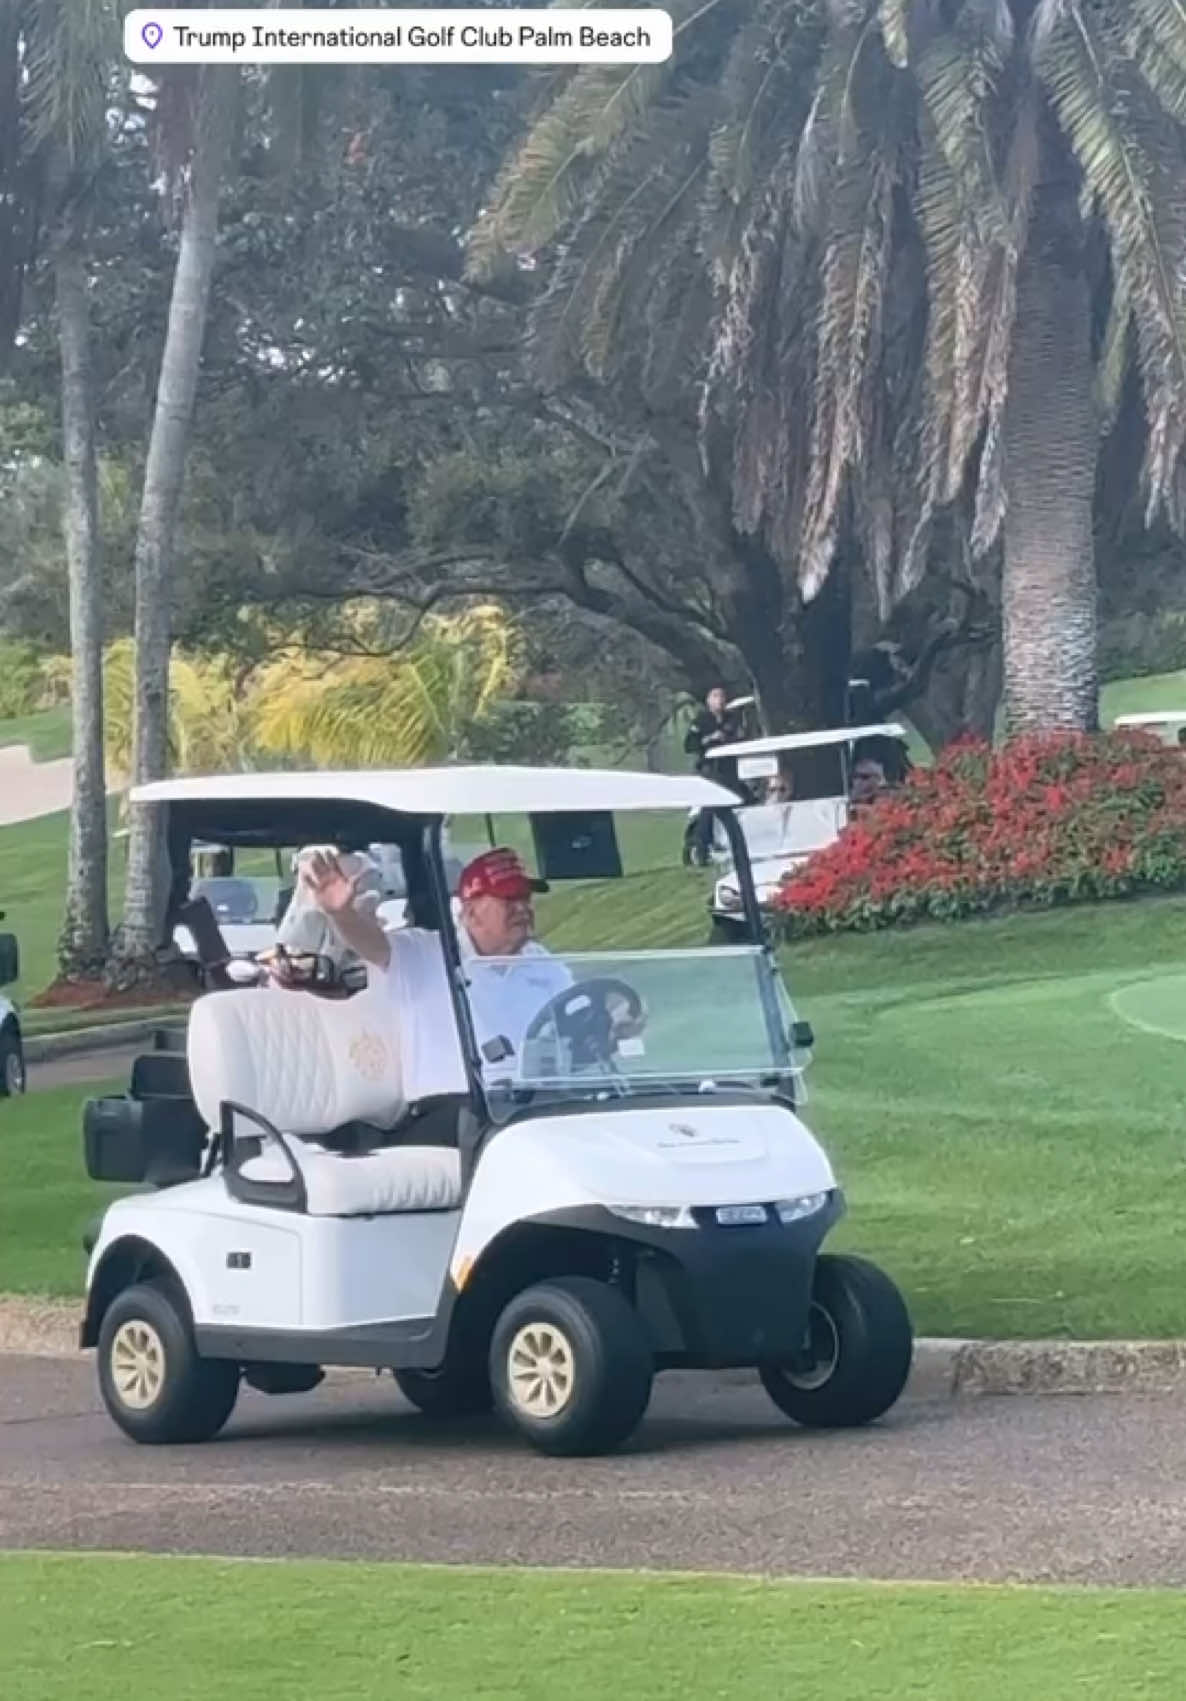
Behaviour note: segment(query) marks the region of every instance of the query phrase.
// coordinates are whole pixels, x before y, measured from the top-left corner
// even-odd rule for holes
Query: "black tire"
[[[866,1425],[886,1413],[898,1399],[909,1377],[913,1348],[913,1329],[904,1301],[894,1283],[875,1265],[856,1257],[823,1255],[817,1260],[811,1310],[812,1341],[818,1356],[814,1368],[767,1365],[759,1367],[761,1379],[773,1402],[792,1420],[807,1427],[844,1428]]]
[[[639,1316],[617,1290],[589,1277],[564,1277],[531,1286],[509,1302],[497,1322],[490,1347],[490,1377],[497,1409],[538,1451],[561,1456],[588,1456],[613,1451],[635,1430],[649,1402],[654,1372],[652,1353]],[[522,1353],[523,1338],[535,1329],[542,1356],[548,1338],[563,1343],[564,1360],[552,1384],[560,1403],[549,1413],[541,1391],[540,1404],[532,1410],[530,1378],[515,1374],[511,1355]]]
[[[0,1097],[20,1096],[25,1092],[27,1081],[23,1051],[19,1037],[10,1027],[0,1031]]]
[[[394,1370],[393,1376],[404,1398],[427,1416],[443,1420],[485,1414],[492,1409],[494,1402],[487,1365],[480,1359],[476,1364],[451,1365],[447,1363],[438,1370]]]
[[[100,1389],[108,1412],[117,1425],[135,1441],[147,1444],[182,1444],[208,1441],[224,1426],[236,1402],[241,1377],[238,1364],[198,1356],[184,1307],[170,1282],[155,1279],[127,1288],[114,1299],[102,1319],[97,1348]],[[127,1396],[129,1353],[134,1360],[138,1327],[144,1351],[139,1355],[159,1363],[159,1385],[155,1394],[141,1382],[146,1398],[142,1404]]]

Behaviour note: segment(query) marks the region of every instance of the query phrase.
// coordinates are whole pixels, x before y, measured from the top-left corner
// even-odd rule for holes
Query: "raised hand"
[[[352,907],[362,873],[352,877],[346,873],[336,855],[317,851],[301,867],[300,880],[315,906],[328,915],[338,914]]]

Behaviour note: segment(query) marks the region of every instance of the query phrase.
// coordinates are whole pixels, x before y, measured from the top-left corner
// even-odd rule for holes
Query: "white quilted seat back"
[[[265,987],[213,992],[198,999],[191,1009],[188,1030],[188,1061],[195,1102],[209,1128],[218,1128],[220,1104],[231,1100],[252,1109],[284,1133],[317,1137],[356,1119],[389,1130],[405,1112],[395,1009],[380,980],[350,998],[332,1001],[307,992]]]

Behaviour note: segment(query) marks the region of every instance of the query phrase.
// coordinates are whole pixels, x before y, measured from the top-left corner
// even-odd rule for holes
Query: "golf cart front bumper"
[[[559,1226],[612,1238],[618,1245],[619,1280],[646,1323],[658,1366],[670,1368],[744,1368],[795,1357],[804,1346],[817,1255],[824,1238],[845,1210],[842,1192],[834,1188],[820,1208],[807,1217],[784,1224],[770,1206],[762,1222],[719,1221],[717,1212],[735,1207],[697,1207],[694,1227],[658,1227],[629,1220],[601,1205],[571,1211],[544,1219]]]

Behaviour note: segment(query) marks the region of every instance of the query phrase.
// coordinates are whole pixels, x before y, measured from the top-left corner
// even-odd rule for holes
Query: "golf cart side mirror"
[[[797,1020],[792,1024],[791,1039],[793,1047],[797,1050],[810,1050],[814,1048],[814,1034],[810,1022]]]
[[[19,948],[16,936],[9,933],[2,933],[0,937],[0,986],[11,984],[19,978]]]
[[[482,1052],[487,1061],[491,1063],[499,1063],[514,1055],[514,1048],[505,1036],[499,1035],[485,1042],[482,1046]]]

